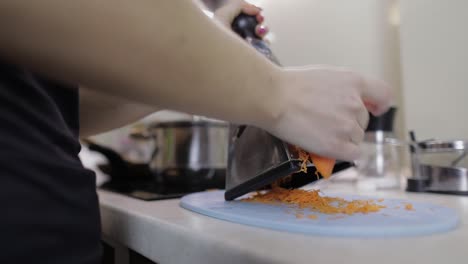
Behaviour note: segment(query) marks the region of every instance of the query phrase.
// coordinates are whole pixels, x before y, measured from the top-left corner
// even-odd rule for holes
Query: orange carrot
[[[310,160],[315,166],[317,170],[324,178],[328,178],[332,173],[335,164],[335,160],[307,152],[297,146],[295,146],[295,148],[298,154],[298,158],[302,161],[301,166],[300,172],[308,173],[307,172],[307,162]]]
[[[332,173],[335,164],[335,160],[317,155],[312,153],[309,153],[310,158],[312,162],[315,166],[317,170],[324,178],[329,178]]]

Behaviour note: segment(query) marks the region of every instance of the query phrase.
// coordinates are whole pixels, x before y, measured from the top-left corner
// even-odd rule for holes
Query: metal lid
[[[381,131],[392,132],[393,130],[394,121],[395,115],[397,109],[395,107],[391,107],[387,112],[379,116],[375,116],[370,113],[369,114],[369,121],[368,125],[366,129],[366,132],[377,131]]]
[[[447,141],[439,140],[428,140],[430,141],[426,141],[420,142],[418,143],[419,149],[425,152],[444,152],[459,151],[468,149],[468,140],[451,140]]]

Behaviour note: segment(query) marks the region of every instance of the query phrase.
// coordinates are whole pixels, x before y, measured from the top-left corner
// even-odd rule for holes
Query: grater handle
[[[277,59],[272,52],[268,46],[256,33],[256,29],[258,22],[256,16],[250,15],[244,14],[246,13],[241,13],[234,19],[231,25],[232,30],[249,43],[253,47],[271,61],[278,65],[281,65]],[[238,138],[242,135],[245,130],[247,126],[245,125],[240,125],[237,127],[236,138]]]
[[[242,13],[241,13],[234,19],[232,24],[231,26],[233,31],[237,33],[240,36],[245,39],[250,38],[257,39],[261,39],[256,35],[255,31],[258,24],[256,17],[256,16],[249,15]]]
[[[232,30],[245,40],[259,52],[269,59],[271,61],[278,65],[280,65],[279,61],[272,52],[269,47],[256,33],[256,29],[258,22],[255,16],[245,14],[241,13],[234,19],[231,26]]]

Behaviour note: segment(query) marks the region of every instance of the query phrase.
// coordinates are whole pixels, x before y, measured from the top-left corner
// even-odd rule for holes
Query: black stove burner
[[[135,198],[148,201],[179,198],[191,192],[187,192],[178,190],[178,188],[169,188],[156,184],[152,182],[142,182],[140,186],[129,186],[134,184],[124,183],[118,183],[110,181],[104,184],[99,188],[126,195]]]
[[[198,170],[178,168],[167,169],[158,173],[153,173],[148,164],[144,163],[133,163],[126,160],[118,153],[112,149],[95,143],[89,140],[84,140],[90,150],[98,152],[106,157],[109,164],[98,165],[98,168],[104,173],[110,176],[110,180],[99,187],[99,188],[147,201],[178,198],[190,193],[208,190],[209,189],[223,189],[225,184],[225,169],[196,169]]]
[[[179,198],[187,194],[195,192],[204,191],[210,189],[223,189],[225,183],[224,179],[225,175],[225,170],[212,170],[204,169],[196,171],[179,169],[177,170],[172,169],[161,173],[160,175],[154,176],[147,165],[140,164],[127,167],[124,174],[120,169],[118,174],[113,167],[106,165],[99,166],[100,170],[109,175],[112,179],[100,186],[100,188],[106,190],[118,193],[142,200],[148,201]],[[206,177],[207,175],[212,177]]]

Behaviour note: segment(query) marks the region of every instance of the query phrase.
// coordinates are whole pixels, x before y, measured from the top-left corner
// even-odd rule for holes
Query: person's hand
[[[348,161],[354,160],[359,154],[359,145],[363,139],[369,116],[368,111],[375,115],[379,115],[385,112],[391,105],[393,98],[392,91],[388,85],[380,81],[371,79],[343,69],[320,66],[295,69],[280,69],[278,75],[280,79],[278,87],[273,87],[270,100],[271,110],[275,117],[273,121],[268,121],[262,127],[282,139],[299,146],[310,152],[323,156]]]
[[[242,0],[228,0],[224,5],[217,9],[214,13],[214,17],[229,29],[231,28],[231,24],[235,18],[237,16],[241,13],[244,13],[248,15],[256,16],[258,23],[256,30],[256,34],[262,39],[268,32],[268,27],[262,24],[264,21],[264,17],[261,13],[262,9],[254,5],[248,3]]]
[[[261,127],[287,142],[298,146],[310,152],[326,157],[349,161],[356,159],[359,154],[359,145],[363,140],[369,117],[368,110],[375,115],[379,115],[385,112],[391,104],[393,99],[392,91],[388,85],[380,81],[367,78],[356,73],[340,68],[335,68],[323,66],[315,66],[296,69],[287,69],[279,68],[271,89],[264,103],[269,104],[267,110],[274,116],[269,120],[261,120],[254,125]],[[231,0],[215,12],[215,17],[228,28],[236,16],[242,12],[252,15],[256,15],[258,20],[257,35],[263,37],[267,32],[267,28],[260,24],[265,20],[260,13],[260,9],[241,0]]]

